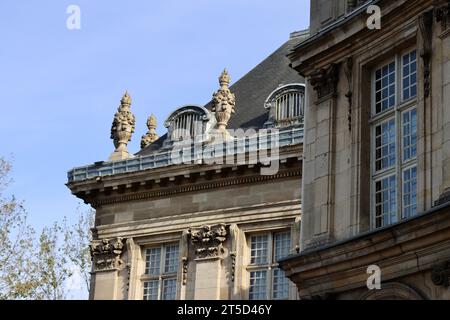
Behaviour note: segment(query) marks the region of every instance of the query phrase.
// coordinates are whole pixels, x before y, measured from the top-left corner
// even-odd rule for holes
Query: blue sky
[[[307,28],[309,24],[309,0],[197,0],[107,1],[1,0],[0,5],[0,92],[2,99],[0,106],[0,154],[14,159],[13,184],[10,191],[24,201],[33,225],[38,229],[65,216],[72,218],[79,202],[66,187],[67,171],[72,168],[107,159],[114,147],[109,137],[111,123],[124,90],[129,91],[133,99],[132,109],[137,119],[136,133],[128,147],[131,152],[139,151],[140,138],[146,131],[146,119],[153,112],[159,120],[158,133],[164,134],[163,122],[170,112],[179,106],[190,103],[201,104],[207,103],[218,86],[217,77],[226,66],[235,82],[288,39],[290,32]],[[67,6],[77,4],[81,10],[81,30],[66,29]]]

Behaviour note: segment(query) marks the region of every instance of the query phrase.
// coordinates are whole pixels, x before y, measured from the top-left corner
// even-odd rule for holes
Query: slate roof
[[[291,50],[307,37],[308,32],[297,32],[292,34],[290,39],[263,61],[231,86],[230,91],[236,95],[236,113],[232,115],[228,125],[228,129],[259,129],[264,127],[264,123],[268,120],[268,110],[263,106],[266,100],[272,92],[282,85],[286,85],[292,83],[304,83],[304,79],[294,70],[289,66],[290,62],[287,56]],[[162,148],[164,140],[168,137],[165,135],[157,141],[137,153],[136,156],[143,156],[151,154]],[[213,102],[209,102],[205,107],[210,110]]]

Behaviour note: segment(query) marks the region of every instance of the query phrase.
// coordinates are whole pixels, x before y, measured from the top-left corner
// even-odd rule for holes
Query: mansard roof
[[[269,114],[264,106],[267,97],[276,89],[280,86],[295,83],[304,83],[304,79],[294,70],[289,65],[289,60],[287,56],[291,50],[307,37],[307,32],[297,32],[292,34],[290,39],[263,61],[231,86],[230,90],[236,97],[236,113],[232,115],[227,127],[229,129],[258,129],[263,128],[268,119]],[[152,154],[162,148],[167,137],[167,133],[157,141],[137,153],[137,157]],[[212,100],[204,106],[209,110],[213,107]]]

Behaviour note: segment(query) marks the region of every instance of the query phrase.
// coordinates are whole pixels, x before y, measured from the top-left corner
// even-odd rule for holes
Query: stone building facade
[[[301,299],[450,299],[449,281],[450,271],[450,7],[450,1],[416,0],[333,1],[312,0],[310,37],[297,46],[289,55],[293,68],[307,79],[307,104],[305,118],[304,169],[302,189],[302,220],[300,246],[302,252],[280,260],[281,267],[296,285]],[[381,287],[370,286],[372,277],[381,275]]]
[[[169,114],[166,122],[167,134],[159,138],[156,132],[157,120],[153,115],[148,120],[149,132],[142,137],[142,150],[133,155],[128,150],[128,144],[136,128],[131,95],[126,93],[114,118],[111,133],[115,149],[108,161],[70,170],[67,185],[75,195],[96,209],[95,238],[91,246],[93,265],[90,299],[142,300],[189,299],[297,299],[297,291],[278,267],[278,260],[298,250],[300,228],[304,101],[305,91],[302,77],[290,67],[287,55],[308,33],[297,32],[269,57],[232,86],[228,72],[224,71],[219,79],[219,88],[208,105],[185,105]]]

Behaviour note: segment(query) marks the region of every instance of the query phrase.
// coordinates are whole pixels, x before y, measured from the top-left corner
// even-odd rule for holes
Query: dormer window
[[[210,112],[205,108],[201,106],[184,106],[173,112],[166,122],[165,125],[168,130],[168,134],[171,142],[175,142],[187,140],[195,140],[202,139],[209,129],[211,125],[210,121],[212,118]]]
[[[266,108],[269,109],[269,119],[266,123],[266,127],[279,127],[303,124],[305,101],[305,87],[301,84],[289,84],[291,85],[282,86],[275,90],[266,101]]]

